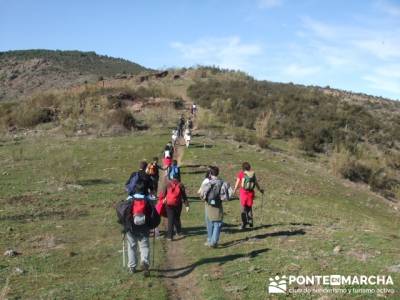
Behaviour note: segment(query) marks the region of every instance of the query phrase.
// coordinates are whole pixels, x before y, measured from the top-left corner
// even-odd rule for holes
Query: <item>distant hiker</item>
[[[197,110],[197,106],[194,102],[191,107],[191,113],[193,116],[196,115]]]
[[[255,187],[262,193],[264,193],[264,190],[260,188],[254,171],[251,170],[251,165],[247,162],[242,163],[242,171],[239,172],[236,177],[236,181],[233,193],[236,193],[237,188],[240,186],[240,195],[239,193],[241,208],[241,217],[242,223],[240,228],[245,230],[246,224],[253,228],[253,215],[252,208],[254,200],[255,194]]]
[[[187,128],[186,130],[185,128],[184,138],[187,149],[188,148],[190,144],[191,138],[191,132],[189,128]]]
[[[193,122],[191,118],[189,118],[186,123],[186,128],[190,130],[194,129],[193,128]]]
[[[153,157],[153,161],[147,165],[146,172],[150,177],[150,179],[152,184],[151,189],[153,193],[153,195],[157,195],[158,188],[159,174],[159,170],[163,170],[163,169],[158,163],[158,157]]]
[[[211,167],[210,170],[210,177],[208,182],[204,184],[201,188],[201,197],[206,203],[206,212],[207,234],[207,241],[205,245],[214,248],[218,245],[223,218],[223,208],[222,201],[228,201],[230,196],[229,193],[229,184],[218,178],[219,172],[218,167]]]
[[[167,170],[167,176],[169,180],[173,180],[175,178],[179,181],[181,181],[180,166],[179,168],[177,160],[173,160],[172,164]]]
[[[146,172],[147,166],[147,162],[142,160],[139,164],[139,170],[132,173],[127,181],[125,185],[125,189],[128,194],[128,196],[132,196],[136,191],[136,187],[138,183],[142,183],[144,187],[144,192],[146,195],[150,193],[152,189],[152,182],[150,177]]]
[[[174,148],[171,142],[168,142],[164,149],[163,154],[163,168],[166,169],[171,166],[174,152]]]
[[[184,204],[186,208],[186,212],[189,212],[189,203],[186,194],[184,185],[178,180],[176,172],[173,178],[169,180],[167,184],[162,192],[163,202],[166,206],[166,212],[168,220],[167,232],[166,236],[168,240],[172,241],[174,234],[174,228],[175,228],[177,236],[180,236],[182,228],[180,219],[182,208],[182,204]]]
[[[171,138],[172,142],[172,145],[175,146],[176,144],[176,142],[178,138],[178,130],[174,130],[173,129]]]
[[[182,137],[183,135],[183,131],[185,124],[185,120],[183,115],[182,114],[178,122],[178,133],[179,137]]]

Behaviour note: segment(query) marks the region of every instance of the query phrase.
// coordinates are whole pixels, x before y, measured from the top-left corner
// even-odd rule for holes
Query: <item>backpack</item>
[[[158,170],[157,165],[153,163],[152,163],[150,164],[149,164],[146,170],[146,173],[151,176],[157,176]]]
[[[255,173],[250,174],[250,175],[246,172],[244,172],[244,176],[242,180],[242,188],[249,191],[253,191],[255,187],[256,180]]]
[[[206,195],[206,199],[208,204],[214,207],[220,207],[221,205],[221,189],[224,182],[221,180],[217,180],[216,182],[210,183],[211,186]]]
[[[129,232],[127,231],[132,232],[133,219],[132,212],[132,201],[130,200],[124,200],[119,202],[116,206],[117,222],[122,225],[124,233]]]
[[[130,195],[132,195],[138,190],[146,192],[149,189],[150,185],[149,179],[147,175],[143,172],[134,172],[130,177],[127,182],[125,188],[126,192]]]
[[[182,195],[181,186],[181,185],[178,181],[174,180],[168,184],[166,198],[166,204],[169,206],[177,206],[180,204]]]
[[[133,232],[145,226],[150,229],[153,229],[159,226],[161,220],[160,216],[155,208],[152,204],[145,200],[141,199],[135,199],[133,200],[126,200],[119,202],[116,206],[117,222],[122,225],[124,233],[129,232]]]
[[[180,177],[179,176],[180,174],[180,170],[178,166],[171,166],[169,170],[168,177],[171,180],[178,178],[176,176]]]

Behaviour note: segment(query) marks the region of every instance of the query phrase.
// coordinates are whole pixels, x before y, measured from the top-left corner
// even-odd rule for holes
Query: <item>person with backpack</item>
[[[218,167],[215,166],[210,168],[209,177],[208,181],[204,180],[205,185],[200,188],[201,198],[205,201],[206,211],[207,237],[207,242],[204,244],[209,247],[216,248],[218,244],[221,230],[222,226],[223,216],[223,201],[228,201],[230,197],[229,192],[230,187],[228,183],[219,178],[218,179],[219,171]]]
[[[163,165],[164,169],[166,169],[171,166],[174,152],[174,147],[171,142],[168,142],[165,147],[163,153]]]
[[[240,190],[239,195],[241,207],[241,217],[242,223],[240,229],[244,230],[248,224],[251,229],[253,226],[253,215],[252,208],[254,200],[255,194],[255,187],[263,194],[264,190],[260,188],[259,184],[256,177],[255,172],[251,170],[251,165],[247,162],[242,163],[242,170],[238,173],[236,177],[236,181],[233,193],[234,195],[240,185]]]
[[[150,177],[150,179],[152,184],[151,188],[153,195],[157,195],[159,178],[159,170],[163,170],[163,169],[158,163],[158,157],[153,157],[153,161],[147,165],[146,172]]]
[[[132,196],[136,191],[136,186],[139,182],[143,182],[144,188],[144,193],[147,195],[151,192],[152,188],[152,182],[149,175],[146,172],[147,166],[147,162],[142,160],[139,164],[139,170],[132,173],[127,181],[125,185],[125,189],[128,194],[128,196]]]
[[[183,135],[183,131],[185,124],[185,120],[183,115],[182,114],[178,122],[178,131],[179,135],[177,136],[182,137]]]
[[[177,160],[173,160],[172,164],[167,170],[167,176],[169,180],[173,180],[175,178],[179,181],[181,181],[180,168],[178,165],[178,164]]]
[[[119,203],[116,208],[118,221],[123,227],[123,233],[126,234],[127,242],[128,263],[127,266],[130,273],[135,273],[137,266],[137,257],[140,256],[140,264],[145,277],[149,276],[150,256],[150,244],[149,240],[150,230],[156,228],[160,223],[160,217],[152,203],[151,198],[147,194],[148,190],[145,181],[137,180],[135,188],[135,192],[129,196],[127,200]]]
[[[168,221],[167,230],[167,234],[166,236],[167,240],[172,241],[174,234],[174,229],[175,227],[177,237],[181,235],[181,228],[182,230],[180,215],[181,217],[182,205],[184,204],[186,208],[186,212],[189,212],[189,204],[185,190],[184,186],[178,179],[178,174],[174,173],[172,180],[168,180],[161,194],[163,198],[162,200],[165,205],[166,212]]]

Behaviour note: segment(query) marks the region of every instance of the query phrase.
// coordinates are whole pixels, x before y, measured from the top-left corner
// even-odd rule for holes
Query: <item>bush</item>
[[[369,183],[372,173],[372,169],[358,161],[352,159],[347,162],[347,163],[342,165],[339,171],[343,177],[350,180],[354,182],[360,182]]]

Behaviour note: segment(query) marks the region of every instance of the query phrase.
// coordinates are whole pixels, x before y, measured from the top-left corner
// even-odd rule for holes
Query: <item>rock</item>
[[[246,290],[249,287],[245,286],[226,286],[222,288],[227,292],[237,292]]]
[[[19,255],[22,254],[12,249],[9,249],[5,251],[3,255],[5,256],[14,257]]]
[[[73,257],[79,254],[77,253],[72,251],[71,250],[68,254],[69,257]]]
[[[400,264],[396,265],[393,265],[387,268],[387,271],[390,272],[396,273],[400,273]]]
[[[16,274],[23,274],[27,271],[21,269],[17,267],[14,269],[14,270]]]
[[[333,249],[333,253],[336,254],[340,254],[338,253],[342,251],[342,248],[338,245]]]
[[[250,268],[249,266],[248,272],[253,272],[257,269],[256,268],[255,266],[251,266]]]
[[[67,188],[75,190],[82,190],[83,188],[83,186],[82,185],[74,184],[69,184],[68,183]]]

